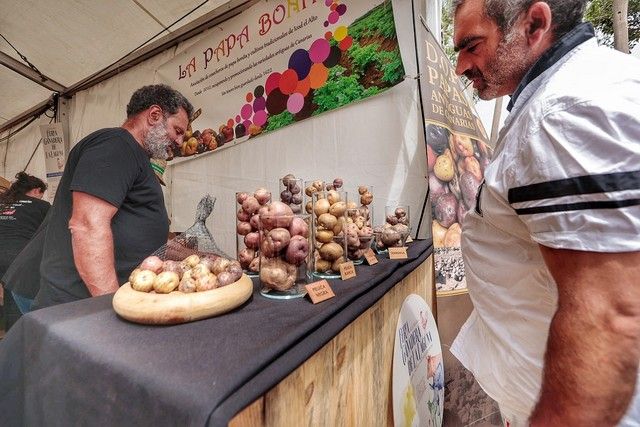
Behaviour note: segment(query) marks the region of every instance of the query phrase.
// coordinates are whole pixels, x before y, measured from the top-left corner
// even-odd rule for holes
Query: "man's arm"
[[[72,237],[72,246],[75,266],[92,296],[97,296],[115,292],[119,286],[115,269],[113,237],[111,227],[111,220],[117,211],[116,207],[101,199],[86,193],[74,191],[72,214],[69,225]]]
[[[557,249],[540,246],[541,253],[557,285],[558,293],[558,307],[551,323],[546,351],[541,394],[530,420],[532,426],[614,426],[624,415],[634,392],[640,355],[640,252],[616,253],[599,253]]]

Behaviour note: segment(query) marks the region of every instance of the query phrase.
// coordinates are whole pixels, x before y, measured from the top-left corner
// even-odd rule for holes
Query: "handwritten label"
[[[389,258],[392,259],[407,259],[408,257],[407,251],[407,247],[390,247],[389,249],[388,247],[389,254]]]
[[[347,280],[356,277],[356,273],[354,264],[350,261],[351,262],[347,262],[340,264],[340,271],[342,280]]]
[[[411,236],[409,235],[406,240],[406,243],[410,243],[414,241],[413,240]]]
[[[307,285],[304,285],[313,304],[316,304],[331,298],[336,297],[328,282],[324,279]]]
[[[365,259],[369,265],[373,265],[378,263],[379,262],[377,258],[373,249],[369,248],[364,254]]]

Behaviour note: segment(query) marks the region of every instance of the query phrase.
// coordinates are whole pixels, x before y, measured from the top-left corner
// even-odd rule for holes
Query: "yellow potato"
[[[316,233],[316,240],[319,242],[324,243],[328,243],[332,242],[334,234],[331,230],[318,230]]]
[[[323,245],[319,250],[320,257],[325,260],[330,261],[334,261],[341,257],[344,253],[343,247],[337,243],[333,242]]]
[[[169,272],[165,271],[157,275],[153,283],[153,289],[158,293],[169,293],[175,290],[179,286],[180,280],[178,274],[174,272]]]
[[[456,247],[460,247],[461,241],[461,227],[459,223],[455,223],[450,226],[445,235],[444,240],[444,247],[450,247],[454,248]]]
[[[313,209],[316,216],[318,217],[323,214],[329,212],[330,204],[328,200],[324,199],[320,199],[315,202]]]
[[[437,221],[433,221],[432,229],[433,237],[433,244],[435,248],[444,247],[445,245],[445,237],[448,229],[440,225]]]
[[[132,273],[133,278],[130,283],[133,289],[137,291],[144,292],[150,292],[154,287],[154,283],[156,279],[156,274],[149,270],[138,270],[136,274]]]
[[[445,182],[448,182],[452,180],[454,176],[454,169],[453,162],[452,158],[448,155],[440,155],[436,160],[434,168],[434,172],[437,178]]]
[[[343,216],[347,209],[347,205],[344,201],[340,201],[331,205],[329,209],[329,213],[337,218]]]
[[[330,213],[324,213],[319,216],[317,221],[320,226],[327,230],[332,230],[335,226],[337,224],[338,220],[335,216]]]

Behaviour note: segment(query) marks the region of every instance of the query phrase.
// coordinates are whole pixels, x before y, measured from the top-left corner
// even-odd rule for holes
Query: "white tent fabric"
[[[224,4],[228,0],[210,0],[166,32],[162,30],[201,4],[204,0],[115,0],[103,1],[81,0],[28,0],[22,1],[0,0],[0,33],[19,51],[47,77],[67,87],[74,84],[111,64],[146,41],[153,41]],[[4,67],[0,67],[0,91],[2,98],[0,105],[0,125],[48,97],[49,91]],[[0,51],[20,61],[18,54],[4,39],[0,39]],[[158,37],[151,39],[155,34],[161,33]]]
[[[421,115],[418,101],[411,2],[406,0],[394,0],[393,4],[397,30],[407,78],[401,83],[383,94],[301,122],[232,147],[224,148],[188,161],[182,161],[167,168],[165,196],[172,223],[171,231],[182,231],[192,224],[197,201],[206,193],[216,196],[218,200],[209,224],[223,250],[235,254],[235,191],[251,191],[263,185],[276,193],[278,178],[288,173],[309,179],[331,179],[340,176],[352,190],[359,184],[374,185],[375,222],[382,222],[385,204],[404,202],[412,206],[412,223],[415,230],[427,189],[425,150]],[[77,94],[70,101],[70,138],[71,145],[98,128],[118,126],[122,123],[126,104],[132,92],[139,87],[153,82],[155,70],[183,49],[208,33],[204,33]],[[86,50],[87,68],[75,74],[40,69],[45,75],[66,85],[90,74],[119,58],[143,38],[158,31],[159,23],[154,29],[126,31],[137,21],[127,14],[134,14],[146,23],[150,18],[139,17],[139,8],[124,0],[118,0],[94,11],[120,23],[109,31],[98,30],[86,40],[102,44],[105,49],[97,65],[94,50]],[[7,143],[0,143],[0,175],[10,179],[26,165],[40,138],[38,124],[49,123],[49,118],[42,116]],[[168,6],[177,3],[184,11],[198,2],[160,0],[133,0],[160,15],[159,10],[169,10]],[[45,177],[42,149],[38,149],[26,172]],[[69,58],[82,58],[82,49],[69,42],[69,51],[59,51],[54,55],[62,62],[74,62]],[[72,12],[64,18],[54,5],[72,2],[45,2],[51,4],[44,12],[52,14],[59,25],[75,25],[67,21],[75,16]],[[74,14],[79,20],[88,19],[90,8],[86,5]],[[0,0],[4,11],[7,4],[9,12],[20,7],[7,0]],[[425,16],[427,2],[416,5],[417,13]],[[430,233],[429,221],[424,221],[421,234]],[[0,24],[4,35],[6,17],[1,17]],[[181,12],[161,17],[167,21]],[[224,1],[217,1],[207,9],[211,10]],[[65,46],[66,40],[61,34],[60,45]],[[5,85],[4,74],[0,74],[1,85]],[[439,24],[432,16],[430,26]],[[36,2],[27,2],[34,11]],[[114,49],[106,48],[105,44],[113,44]],[[8,53],[6,46],[1,45],[3,52]],[[76,59],[81,67],[86,63]],[[38,63],[34,56],[31,62]]]

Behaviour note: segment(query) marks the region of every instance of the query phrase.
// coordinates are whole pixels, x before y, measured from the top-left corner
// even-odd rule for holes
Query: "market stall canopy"
[[[0,65],[0,91],[2,98],[0,105],[0,129],[6,130],[7,125],[17,125],[16,120],[34,107],[49,99],[54,92],[70,95],[95,83],[100,79],[119,72],[134,60],[172,46],[240,12],[256,1],[244,0],[111,0],[107,2],[84,0],[55,0],[17,2],[10,0],[0,0]]]

